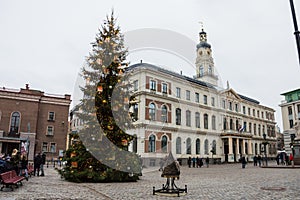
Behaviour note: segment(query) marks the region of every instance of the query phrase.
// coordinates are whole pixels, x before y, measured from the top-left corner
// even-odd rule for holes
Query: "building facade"
[[[14,89],[0,88],[0,152],[3,154],[10,154],[14,148],[21,150],[22,142],[29,144],[28,154],[28,159],[32,161],[35,154],[44,152],[47,156],[47,159],[58,158],[66,148],[66,141],[68,130],[68,119],[69,107],[71,100],[71,96],[67,94],[65,95],[54,95],[46,94],[42,91],[30,89],[28,84],[26,84],[26,89]]]
[[[185,165],[187,157],[208,157],[220,162],[237,162],[241,156],[245,156],[250,162],[254,155],[262,154],[266,151],[267,156],[276,157],[276,141],[274,109],[260,104],[257,100],[245,96],[238,93],[227,84],[227,88],[221,88],[218,85],[218,77],[215,71],[211,45],[207,43],[207,34],[202,30],[199,35],[200,37],[200,42],[197,46],[196,71],[196,75],[192,78],[162,68],[148,63],[142,63],[135,64],[129,67],[134,93],[139,101],[133,111],[137,117],[136,128],[130,131],[137,138],[131,145],[131,150],[137,152],[143,159],[145,165],[158,165],[160,159],[166,156],[170,151]],[[262,144],[267,141],[268,143],[266,150]]]
[[[282,101],[280,105],[282,113],[283,132],[284,136],[284,144],[285,150],[288,154],[292,153],[292,144],[297,137],[297,136],[300,137],[300,89],[298,89],[287,92],[280,94],[283,95],[285,99]]]

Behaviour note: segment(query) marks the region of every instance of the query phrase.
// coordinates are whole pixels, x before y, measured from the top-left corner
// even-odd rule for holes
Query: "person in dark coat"
[[[41,157],[42,159],[40,167],[41,175],[42,176],[44,176],[44,166],[46,163],[46,155],[44,152]]]
[[[257,166],[257,157],[256,154],[253,158],[254,166]]]
[[[191,157],[189,157],[187,163],[188,161],[188,165],[190,169],[191,168],[191,164],[192,160]]]
[[[21,154],[20,167],[20,171],[19,176],[22,176],[23,174],[23,170],[25,173],[25,177],[28,182],[28,170],[27,168],[28,162],[27,158],[25,154],[23,154],[22,156]]]
[[[247,163],[246,159],[243,155],[241,158],[242,168],[246,168],[245,167]]]
[[[39,177],[40,167],[42,163],[42,158],[39,152],[34,158],[34,177],[37,173],[37,177],[38,175]]]

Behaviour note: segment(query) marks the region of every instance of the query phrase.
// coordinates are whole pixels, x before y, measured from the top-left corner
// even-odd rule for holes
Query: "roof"
[[[173,72],[169,70],[164,69],[155,65],[147,63],[136,63],[138,64],[134,64],[128,67],[127,70],[132,70],[136,68],[143,68],[152,69],[152,70],[161,72],[167,74],[171,76],[174,76],[181,79],[188,81],[192,83],[206,87],[210,89],[217,90],[218,90],[218,87],[206,82],[200,81],[196,79]],[[260,102],[256,100],[245,96],[240,94],[238,94],[241,99],[257,104],[260,104]]]
[[[298,89],[297,89],[280,94],[285,96],[292,93],[296,92],[300,92],[300,88]]]
[[[208,88],[216,90],[216,87],[211,84],[201,81],[195,79],[190,77],[179,74],[175,72],[170,71],[154,65],[146,63],[136,63],[138,64],[134,64],[128,67],[127,70],[131,70],[137,68],[141,68],[143,67],[157,71],[167,74],[171,76],[174,76],[178,78],[183,79],[192,83],[194,83]]]

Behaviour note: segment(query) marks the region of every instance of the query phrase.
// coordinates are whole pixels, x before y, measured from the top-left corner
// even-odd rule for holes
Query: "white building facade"
[[[130,148],[142,157],[145,165],[158,165],[160,159],[164,157],[171,151],[176,158],[184,165],[188,157],[197,157],[201,158],[206,157],[212,158],[216,162],[237,162],[241,156],[245,156],[250,162],[254,155],[263,154],[264,151],[262,143],[266,141],[269,143],[266,150],[268,157],[276,157],[276,140],[275,127],[276,123],[274,117],[275,110],[269,107],[261,105],[258,101],[237,93],[234,89],[230,88],[228,83],[227,88],[220,88],[218,85],[218,77],[215,72],[215,68],[212,55],[211,45],[207,43],[207,34],[202,30],[200,33],[200,42],[197,46],[196,71],[196,75],[192,78],[163,69],[157,66],[145,63],[134,64],[128,68],[132,74],[130,78],[134,87],[134,93],[139,102],[133,111],[137,114],[136,129],[129,131],[138,138],[132,143]],[[266,140],[262,137],[266,134]]]

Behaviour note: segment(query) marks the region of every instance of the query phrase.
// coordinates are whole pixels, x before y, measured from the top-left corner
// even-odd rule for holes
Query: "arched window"
[[[181,154],[181,138],[179,137],[177,137],[176,142],[176,154]]]
[[[20,113],[18,112],[13,112],[11,116],[10,130],[10,134],[14,134],[19,133],[20,119]]]
[[[198,139],[200,138],[196,139],[196,154],[200,154],[200,139]]]
[[[204,154],[208,155],[209,153],[209,148],[208,150],[209,146],[208,141],[209,140],[205,139],[204,146],[204,150],[205,150]]]
[[[204,114],[204,129],[208,129],[208,114]]]
[[[216,130],[216,118],[213,114],[212,119],[212,129],[215,130]]]
[[[155,121],[156,115],[156,107],[154,103],[150,103],[149,108],[149,112],[150,120],[151,120]]]
[[[155,152],[155,143],[156,139],[154,135],[151,135],[149,138],[149,142],[148,151],[151,152]]]
[[[211,66],[209,66],[208,70],[208,74],[211,75],[213,74],[213,71]]]
[[[181,109],[180,108],[176,108],[176,125],[181,125]]]
[[[200,128],[200,114],[201,113],[197,112],[195,114],[195,122],[196,128]]]
[[[187,110],[186,113],[186,126],[191,126],[191,111]]]
[[[166,105],[163,105],[161,109],[161,121],[163,122],[167,122],[167,109]]]
[[[215,155],[216,155],[216,147],[217,149],[216,144],[216,140],[213,140],[212,145],[212,154]]]
[[[189,138],[187,138],[186,143],[186,154],[191,154],[191,139]]]
[[[167,151],[167,136],[163,135],[165,136],[162,136],[161,143],[161,148],[163,153],[166,153]]]

